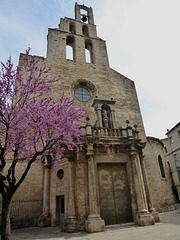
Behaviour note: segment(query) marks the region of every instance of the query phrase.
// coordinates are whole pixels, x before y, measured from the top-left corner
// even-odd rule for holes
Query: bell
[[[81,21],[82,20],[84,22],[88,21],[87,20],[87,16],[86,15],[82,15]]]

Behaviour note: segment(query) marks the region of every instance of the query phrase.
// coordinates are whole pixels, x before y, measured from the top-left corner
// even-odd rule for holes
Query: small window
[[[93,46],[91,41],[89,40],[85,40],[85,54],[86,62],[89,63],[94,63],[93,50]]]
[[[61,179],[64,177],[64,172],[61,168],[59,171],[58,169],[57,176],[60,180]]]
[[[90,98],[91,97],[90,93],[86,88],[80,87],[78,88],[76,88],[74,93],[76,98],[80,101],[83,102],[87,102]]]
[[[83,35],[86,37],[90,36],[89,35],[88,28],[86,25],[83,25],[82,30]]]
[[[95,95],[95,87],[91,82],[87,81],[84,79],[78,79],[76,83],[72,85],[72,94],[74,94],[75,98],[80,101],[83,102],[87,102],[92,100]]]
[[[166,154],[167,152],[167,147],[165,145],[164,150]]]
[[[173,140],[172,135],[170,138],[170,142],[172,145],[174,141]]]
[[[91,63],[91,58],[90,51],[87,49],[85,49],[85,53],[86,63]]]
[[[75,48],[75,43],[74,36],[71,35],[67,37],[66,40],[66,59],[69,60],[75,60],[75,51],[74,46]]]
[[[161,156],[159,154],[158,159],[159,165],[161,173],[162,178],[165,178],[165,173],[163,164]]]
[[[75,27],[75,25],[72,21],[69,26],[69,31],[73,34],[77,33],[76,32]]]
[[[69,60],[73,60],[73,48],[71,46],[67,45],[66,46],[66,59]]]

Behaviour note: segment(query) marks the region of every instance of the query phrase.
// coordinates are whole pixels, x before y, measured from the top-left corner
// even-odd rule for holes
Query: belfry
[[[141,226],[152,225],[160,221],[157,211],[161,211],[174,209],[174,202],[169,180],[164,165],[162,144],[156,139],[146,137],[134,82],[116,71],[110,68],[107,53],[106,42],[97,36],[92,9],[84,5],[79,5],[75,3],[75,19],[65,17],[61,19],[58,28],[48,29],[47,58],[38,57],[42,65],[52,66],[54,76],[62,76],[61,81],[54,84],[53,89],[58,99],[63,93],[70,98],[76,98],[77,107],[83,107],[89,115],[82,129],[82,138],[73,151],[67,151],[56,172],[51,166],[51,161],[50,157],[44,157],[42,162],[38,163],[39,175],[36,181],[36,193],[25,200],[27,204],[35,198],[43,204],[37,205],[28,204],[40,214],[36,216],[36,224],[40,226],[61,226],[63,231],[72,232],[83,230],[90,232],[104,231],[106,225],[111,225],[132,222]],[[158,165],[158,155],[161,156],[165,173],[163,177]],[[31,171],[27,177],[29,182],[34,175]],[[20,64],[23,57],[23,53],[20,57]],[[19,198],[17,193],[16,200]]]

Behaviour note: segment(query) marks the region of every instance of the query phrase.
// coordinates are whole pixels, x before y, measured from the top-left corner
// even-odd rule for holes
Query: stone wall
[[[17,227],[36,226],[38,217],[42,214],[43,189],[43,165],[41,161],[38,161],[33,163],[29,172],[27,176],[23,182],[17,190],[12,199],[11,206],[11,211],[10,216],[13,217],[14,221],[14,226]],[[26,166],[26,163],[18,163],[16,169],[16,182],[22,174]],[[2,199],[1,197],[0,204],[0,208],[2,205]],[[10,167],[10,161],[9,163],[8,161],[6,169],[9,165]]]
[[[174,210],[175,209],[173,193],[172,192],[171,185],[164,155],[162,142],[156,138],[148,137],[146,146],[144,150],[144,159],[147,173],[150,191],[152,200],[153,206],[158,212]],[[159,154],[161,156],[164,168],[165,173],[165,177],[162,177],[158,159]]]

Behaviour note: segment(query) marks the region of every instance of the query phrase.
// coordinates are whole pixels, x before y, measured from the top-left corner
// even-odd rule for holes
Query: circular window
[[[86,102],[90,99],[91,95],[90,93],[86,88],[82,87],[77,87],[79,88],[76,88],[74,93],[76,98],[80,101],[82,102]]]
[[[57,176],[60,180],[61,179],[64,177],[64,172],[61,168],[59,171],[58,169]]]

